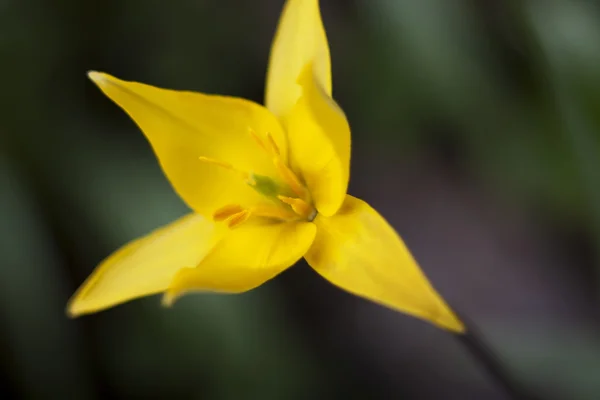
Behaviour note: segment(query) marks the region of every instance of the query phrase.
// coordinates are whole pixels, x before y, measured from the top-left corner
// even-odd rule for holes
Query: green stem
[[[497,387],[501,388],[511,399],[518,400],[543,400],[542,398],[529,392],[524,388],[522,384],[516,381],[506,369],[498,356],[493,352],[488,344],[484,341],[483,336],[470,322],[467,326],[467,332],[462,335],[456,335],[462,346],[467,350],[479,365],[495,383]]]

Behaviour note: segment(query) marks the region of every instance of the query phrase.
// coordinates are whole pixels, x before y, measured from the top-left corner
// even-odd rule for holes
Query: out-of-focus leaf
[[[6,366],[22,394],[28,398],[95,398],[92,387],[88,369],[82,356],[83,344],[78,338],[76,328],[65,316],[64,309],[69,293],[60,257],[57,253],[48,229],[44,224],[39,205],[32,201],[29,193],[20,176],[12,167],[8,160],[0,154],[0,227],[0,318],[2,322],[2,334],[9,343],[2,343],[9,349],[13,364]]]
[[[556,113],[555,120],[568,150],[572,155],[578,178],[581,183],[582,202],[579,206],[583,214],[587,215],[587,224],[595,234],[596,262],[600,267],[600,119],[598,115],[600,111],[600,29],[597,23],[600,13],[591,3],[580,1],[564,2],[552,2],[546,7],[541,7],[535,2],[530,3],[528,16],[533,30],[542,50],[540,64],[551,88],[548,92]]]
[[[574,323],[569,325],[545,324],[536,318],[536,326],[531,325],[527,328],[520,323],[521,329],[517,331],[504,322],[502,326],[496,325],[490,325],[489,336],[491,342],[495,343],[495,351],[502,355],[502,358],[514,372],[515,376],[520,377],[529,384],[534,386],[539,393],[549,399],[591,400],[596,399],[600,389],[600,382],[597,377],[600,369],[600,341],[593,327]]]
[[[396,118],[398,109],[413,114],[413,118],[420,118],[428,113],[438,114],[446,117],[463,116],[474,108],[489,107],[495,99],[490,96],[494,87],[482,60],[487,50],[482,33],[463,3],[451,3],[441,0],[431,0],[419,2],[377,0],[364,3],[365,11],[371,23],[369,27],[375,32],[372,40],[378,44],[375,62],[370,63],[369,68],[373,71],[363,83],[370,85],[379,105],[385,107],[391,118]]]
[[[568,148],[553,115],[539,99],[544,93],[526,92],[527,88],[516,89],[506,86],[506,78],[498,73],[507,67],[497,64],[502,61],[495,53],[494,43],[484,30],[467,2],[450,3],[439,0],[429,0],[420,2],[379,0],[365,5],[375,35],[372,50],[376,62],[370,68],[382,71],[376,74],[368,74],[372,100],[367,103],[379,111],[367,110],[371,118],[376,117],[379,127],[368,126],[369,130],[386,131],[402,144],[395,148],[396,154],[415,150],[415,144],[431,145],[431,126],[462,150],[461,162],[478,176],[498,196],[505,197],[507,201],[540,204],[562,219],[583,218],[582,207],[584,199],[575,156]],[[507,20],[517,26],[522,21]],[[533,2],[545,9],[546,3]],[[577,2],[552,2],[558,4]]]

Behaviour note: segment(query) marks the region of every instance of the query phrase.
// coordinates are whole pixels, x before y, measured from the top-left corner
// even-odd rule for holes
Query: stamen
[[[252,214],[259,217],[279,219],[285,221],[292,220],[298,217],[295,214],[285,209],[285,208],[273,205],[260,205],[252,208]]]
[[[281,177],[285,182],[292,190],[293,192],[301,198],[306,198],[307,194],[306,190],[296,175],[279,157],[275,157],[273,161]]]
[[[201,156],[197,158],[201,161],[220,166],[227,169],[234,170],[234,167],[229,163],[222,161],[202,156]]]
[[[263,150],[268,152],[268,150],[264,142],[253,129],[249,128],[249,133],[251,136],[256,142]]]
[[[230,163],[202,156],[198,157],[200,161],[215,165],[232,171],[239,174],[246,182],[247,184],[251,185],[255,185],[254,177],[250,173],[237,169]]]
[[[285,164],[281,158],[281,153],[279,148],[271,133],[266,133],[267,142],[256,133],[253,129],[249,128],[249,133],[259,146],[273,157],[273,161],[281,177],[285,182],[293,191],[297,195],[302,198],[306,198],[308,193],[294,172]]]
[[[265,140],[258,135],[252,128],[249,128],[249,133],[256,143],[265,151],[269,154],[273,156],[281,156],[280,150],[274,139],[270,133],[266,133],[267,139],[267,143],[265,143]]]
[[[313,213],[313,208],[305,201],[299,198],[294,198],[283,196],[278,196],[279,200],[280,200],[284,203],[289,205],[295,213],[305,218],[306,218]]]
[[[223,221],[234,215],[243,211],[244,211],[244,208],[237,204],[229,204],[217,210],[213,213],[213,220],[218,221]]]
[[[251,214],[252,213],[248,210],[244,210],[238,213],[237,213],[232,216],[227,220],[229,228],[233,228],[247,221]]]
[[[279,148],[270,133],[267,133],[267,138],[269,142],[272,153],[278,156],[282,155],[281,154]]]
[[[298,198],[283,196],[277,194],[284,192],[269,178],[260,180],[258,175],[253,175],[255,189],[267,197],[277,196],[280,201],[290,206],[295,214],[293,214],[286,208],[264,206],[260,206],[252,209],[252,214],[260,217],[273,218],[285,220],[295,220],[298,216],[312,221],[316,215],[316,209],[307,202],[309,195],[306,188],[297,176],[282,159],[280,149],[270,132],[265,133],[266,139],[260,136],[252,129],[248,127],[248,132],[255,142],[268,154],[272,157],[272,160],[282,180]]]

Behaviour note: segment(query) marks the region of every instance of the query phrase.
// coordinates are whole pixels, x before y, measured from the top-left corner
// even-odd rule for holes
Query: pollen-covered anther
[[[247,210],[243,210],[243,211],[237,213],[233,215],[227,219],[227,223],[229,228],[234,228],[246,222],[251,215],[251,211]]]
[[[278,199],[284,203],[289,205],[295,213],[305,219],[309,219],[314,213],[314,208],[310,204],[303,200],[299,198],[295,198],[283,196],[278,196]]]
[[[239,213],[245,210],[243,207],[237,204],[230,204],[222,207],[217,210],[213,213],[213,220],[218,222],[223,221],[229,218],[235,214]]]

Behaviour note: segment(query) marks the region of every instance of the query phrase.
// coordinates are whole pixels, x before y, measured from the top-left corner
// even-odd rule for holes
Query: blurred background
[[[77,399],[120,398],[275,399],[506,399],[503,392],[454,336],[420,321],[353,297],[322,280],[303,262],[262,287],[240,296],[198,295],[184,297],[171,309],[161,309],[159,296],[135,301],[98,314],[70,321],[63,312],[68,298],[103,258],[120,245],[188,212],[162,173],[147,142],[136,126],[85,77],[91,68],[158,86],[240,96],[262,102],[268,50],[284,0],[127,0],[0,0],[0,241],[0,393],[8,397]],[[598,303],[600,280],[600,10],[598,2],[578,0],[320,0],[333,60],[334,95],[346,112],[353,130],[351,193],[372,203],[399,231],[431,280],[452,306],[473,321],[516,379],[545,399],[600,399],[600,346]]]

